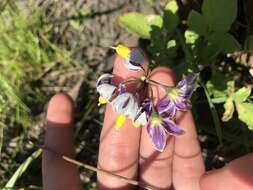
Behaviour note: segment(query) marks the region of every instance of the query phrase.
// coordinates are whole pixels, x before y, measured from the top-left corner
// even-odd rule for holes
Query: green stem
[[[222,131],[219,118],[217,111],[214,105],[207,89],[203,81],[199,78],[199,83],[203,88],[208,101],[208,102],[212,116],[216,132],[218,137],[219,143],[222,147],[223,144],[222,139]]]

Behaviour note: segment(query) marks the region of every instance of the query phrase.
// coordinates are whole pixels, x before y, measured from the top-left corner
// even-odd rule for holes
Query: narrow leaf
[[[23,162],[12,176],[10,180],[9,180],[5,186],[5,188],[10,188],[14,187],[14,186],[16,182],[22,175],[26,170],[33,160],[34,160],[39,157],[42,152],[42,149],[39,149],[36,151]]]
[[[222,121],[226,122],[227,121],[231,119],[233,115],[234,111],[234,105],[233,100],[230,96],[226,101],[224,105],[225,112],[223,114]]]

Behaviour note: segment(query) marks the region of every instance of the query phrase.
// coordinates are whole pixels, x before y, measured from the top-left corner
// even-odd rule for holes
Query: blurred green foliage
[[[32,12],[26,12],[15,5],[14,1],[9,1],[5,6],[3,10],[0,14],[0,93],[0,124],[4,125],[4,124],[8,118],[8,122],[16,122],[20,123],[24,126],[30,126],[30,114],[29,103],[39,101],[40,96],[38,89],[29,84],[33,81],[35,81],[42,71],[42,66],[47,63],[56,61],[63,53],[47,41],[43,40],[43,36],[46,28],[42,27],[42,12],[39,10]]]

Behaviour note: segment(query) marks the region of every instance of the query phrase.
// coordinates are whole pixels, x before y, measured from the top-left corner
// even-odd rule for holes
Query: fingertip
[[[163,82],[164,83],[167,85],[174,85],[176,82],[176,77],[172,70],[166,67],[160,66],[162,67],[158,67],[153,70],[151,74],[151,79],[154,80],[155,80],[161,83]]]
[[[73,119],[73,113],[74,103],[72,99],[68,94],[62,92],[53,96],[49,102],[47,110],[47,121],[51,122],[52,123],[63,124],[67,124],[72,123]]]
[[[158,67],[152,71],[150,79],[159,83],[166,86],[174,86],[176,82],[176,78],[174,73],[169,68],[165,67]],[[166,92],[166,90],[161,87],[163,86],[156,85],[152,85],[152,87],[154,98],[154,102],[156,102],[156,103],[165,96]]]
[[[253,158],[253,154],[249,154],[231,162],[224,167],[220,169],[215,170],[208,172],[201,177],[200,180],[200,187],[201,189],[210,190],[220,190],[227,189],[236,190],[238,189],[249,190],[253,188],[253,169],[252,164]]]

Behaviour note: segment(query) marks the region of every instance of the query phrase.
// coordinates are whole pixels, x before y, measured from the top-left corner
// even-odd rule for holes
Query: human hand
[[[101,132],[98,167],[119,175],[144,182],[160,189],[169,189],[172,187],[177,190],[196,190],[200,189],[204,190],[235,189],[253,189],[253,168],[252,163],[253,159],[253,155],[251,154],[234,161],[221,169],[205,173],[204,165],[200,147],[198,141],[194,123],[190,112],[185,113],[180,115],[177,121],[178,126],[185,130],[185,134],[176,138],[169,136],[165,150],[161,153],[156,151],[151,143],[145,128],[133,128],[129,120],[122,129],[116,130],[114,126],[116,115],[110,106],[107,106],[105,116],[104,124]],[[47,117],[48,123],[45,142],[46,146],[57,152],[67,155],[73,156],[72,131],[71,125],[72,123],[73,104],[69,97],[63,94],[58,94],[52,98],[49,104]],[[78,170],[72,165],[59,158],[49,152],[45,152],[43,156],[43,183],[45,189],[81,189],[78,174]],[[101,189],[131,189],[131,186],[117,178],[98,173],[98,187]],[[118,76],[117,83],[132,76],[136,77],[141,76],[140,72],[126,70],[122,65],[122,59],[117,56],[114,67],[114,74]],[[151,78],[163,84],[174,85],[174,78],[172,72],[165,68],[161,67],[154,70]],[[163,92],[158,89],[154,89],[154,95],[158,100],[164,96]]]

